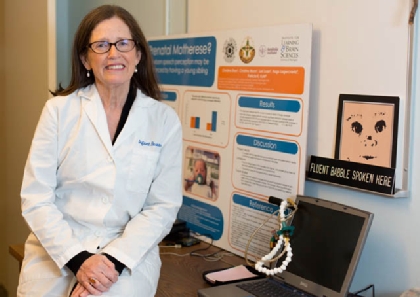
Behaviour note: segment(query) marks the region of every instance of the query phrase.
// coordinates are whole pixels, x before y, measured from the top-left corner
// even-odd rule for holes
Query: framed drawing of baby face
[[[337,122],[335,157],[337,159],[391,168],[395,168],[396,164],[397,141],[399,106],[399,97],[383,96],[375,96],[340,94]]]

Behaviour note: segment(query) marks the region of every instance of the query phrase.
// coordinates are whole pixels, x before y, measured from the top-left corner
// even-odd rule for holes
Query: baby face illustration
[[[340,159],[379,166],[387,167],[391,167],[393,136],[394,105],[388,104],[383,104],[351,102],[344,102],[343,107],[343,113],[341,141],[340,148]]]

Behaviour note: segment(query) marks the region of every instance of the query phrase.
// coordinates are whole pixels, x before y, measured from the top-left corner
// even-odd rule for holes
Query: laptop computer
[[[297,196],[295,202],[299,207],[293,218],[291,223],[295,228],[290,240],[293,254],[292,260],[285,271],[274,276],[252,281],[242,281],[235,283],[202,289],[198,291],[198,297],[248,297],[271,296],[283,296],[280,292],[285,290],[299,296],[342,297],[347,296],[351,282],[353,277],[364,245],[373,219],[372,213],[334,202],[306,196]],[[251,289],[242,286],[256,286],[262,283],[275,287],[275,295],[262,295],[263,289],[257,288],[255,293],[251,293]],[[284,259],[280,258],[274,265],[281,265]]]

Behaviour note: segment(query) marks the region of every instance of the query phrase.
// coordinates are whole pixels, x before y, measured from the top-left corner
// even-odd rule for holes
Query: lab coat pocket
[[[147,193],[153,180],[153,176],[155,171],[159,156],[158,152],[149,151],[139,148],[134,150],[132,157],[127,185],[127,189],[131,191],[143,193]]]

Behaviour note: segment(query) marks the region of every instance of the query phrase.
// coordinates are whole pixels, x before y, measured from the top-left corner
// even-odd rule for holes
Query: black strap
[[[93,253],[89,253],[88,251],[82,251],[76,255],[70,260],[66,263],[66,265],[73,273],[76,276],[77,273],[84,261],[93,255]]]
[[[129,94],[128,92],[127,98],[122,110],[121,116],[118,123],[117,127],[116,132],[113,139],[112,144],[114,144],[118,136],[122,130],[127,120],[129,112],[133,104],[137,94],[137,88],[132,84],[131,86],[130,84]]]
[[[109,259],[107,260],[109,260],[114,264],[115,268],[119,274],[120,275],[126,266],[118,260],[110,255],[106,253],[103,254]]]

